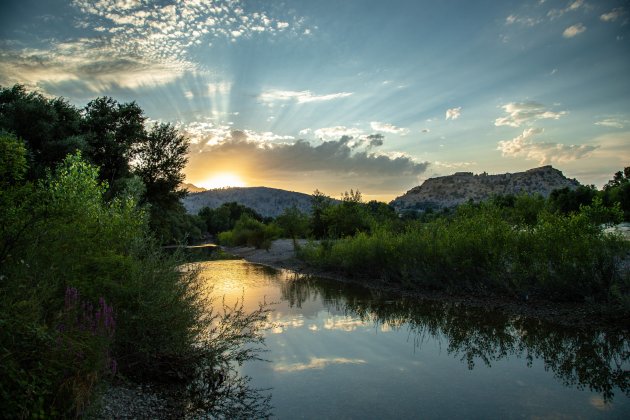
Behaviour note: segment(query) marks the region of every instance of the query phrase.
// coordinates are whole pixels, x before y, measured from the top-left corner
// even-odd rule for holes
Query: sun
[[[199,183],[199,187],[200,186],[207,189],[212,189],[228,187],[241,187],[245,186],[245,182],[236,174],[227,172],[219,173],[214,175],[206,180]]]

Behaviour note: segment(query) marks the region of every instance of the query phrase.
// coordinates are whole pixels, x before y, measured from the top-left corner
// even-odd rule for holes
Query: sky
[[[430,177],[448,175],[458,171],[495,173],[514,172],[549,164],[582,183],[601,187],[617,171],[630,164],[630,3],[626,0],[447,0],[435,1],[413,0],[162,1],[136,0],[5,0],[0,3],[0,85],[7,87],[19,83],[49,96],[62,96],[80,108],[98,96],[110,96],[121,102],[137,101],[150,122],[172,122],[191,140],[189,159],[185,172],[187,181],[201,187],[264,186],[311,193],[316,189],[335,197],[351,189],[360,190],[365,199],[391,200]]]

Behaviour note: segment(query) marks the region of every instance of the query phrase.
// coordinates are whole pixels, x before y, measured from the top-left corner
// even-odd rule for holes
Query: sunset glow
[[[322,1],[291,0],[284,3],[250,0],[176,1],[89,0],[3,1],[0,16],[3,30],[0,45],[0,86],[19,83],[50,96],[62,96],[80,109],[97,96],[109,96],[121,102],[137,101],[149,120],[173,123],[191,142],[185,175],[192,184],[213,188],[245,184],[235,172],[249,175],[246,183],[309,193],[317,189],[334,197],[353,187],[368,197],[389,201],[430,178],[465,171],[496,174],[550,165],[584,184],[603,185],[630,160],[630,24],[630,10],[625,0],[530,0],[435,2],[424,0],[372,1],[368,0]]]
[[[200,182],[194,184],[207,189],[212,189],[230,187],[243,187],[247,184],[237,175],[233,173],[229,173],[218,173],[212,176],[206,180]]]

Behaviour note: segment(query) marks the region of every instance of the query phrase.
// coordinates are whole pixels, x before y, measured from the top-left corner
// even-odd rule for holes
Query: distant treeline
[[[615,303],[630,310],[630,279],[627,270],[621,270],[629,246],[619,235],[604,233],[603,226],[621,222],[628,214],[630,199],[630,167],[623,171],[617,172],[601,192],[589,187],[556,190],[546,199],[539,195],[497,196],[485,202],[464,204],[452,209],[437,211],[396,213],[391,206],[377,202],[364,203],[358,190],[345,193],[338,204],[316,190],[312,197],[312,213],[306,214],[290,209],[273,221],[266,223],[249,210],[220,228],[214,224],[218,213],[226,212],[228,208],[204,209],[200,214],[217,232],[229,225],[231,229],[218,235],[220,243],[268,247],[273,239],[280,237],[318,239],[299,251],[299,255],[309,264],[352,277],[395,283],[409,287],[506,294],[518,297],[543,297],[547,299],[576,301],[593,300]]]

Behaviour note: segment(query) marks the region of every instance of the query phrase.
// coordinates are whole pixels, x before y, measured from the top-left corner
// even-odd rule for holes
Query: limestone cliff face
[[[580,185],[578,181],[567,178],[558,170],[550,166],[545,166],[521,172],[492,175],[482,174],[475,175],[470,172],[459,172],[452,175],[427,179],[422,185],[415,187],[390,203],[399,211],[408,210],[425,210],[429,208],[435,208],[452,207],[470,200],[479,202],[496,195],[529,193],[530,194],[537,193],[547,197],[553,190],[567,187],[574,189]]]

